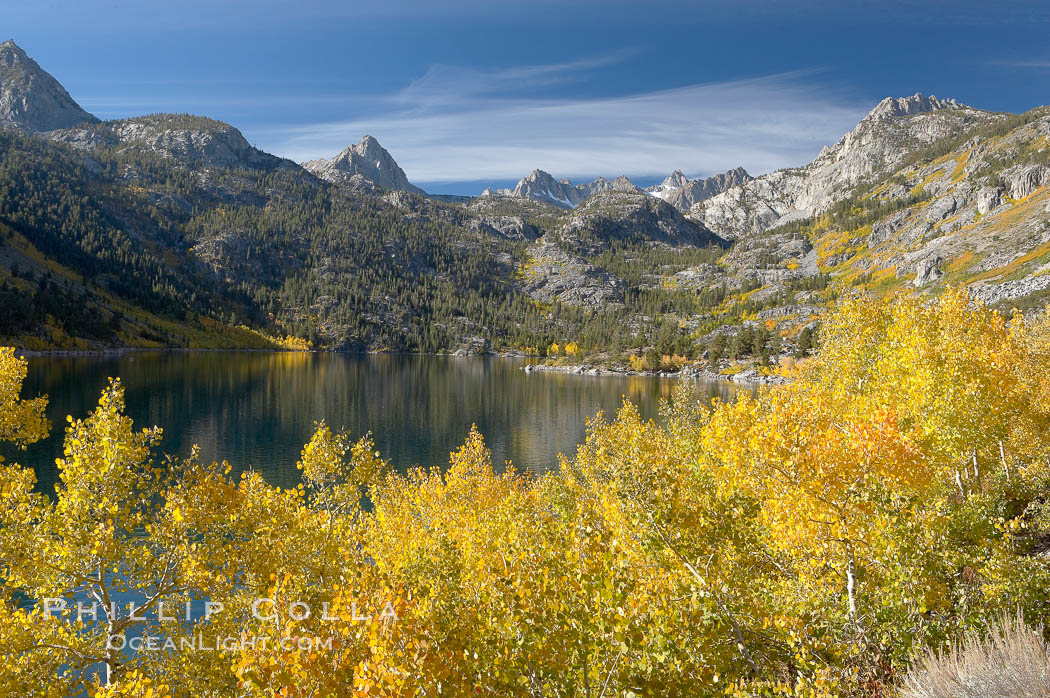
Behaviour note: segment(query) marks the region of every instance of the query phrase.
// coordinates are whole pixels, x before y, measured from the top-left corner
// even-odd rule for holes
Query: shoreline
[[[731,375],[722,374],[692,366],[687,366],[677,371],[660,372],[662,371],[622,369],[585,365],[587,364],[559,366],[544,364],[527,364],[520,369],[528,374],[536,372],[554,372],[578,375],[603,376],[641,376],[716,381],[733,383],[739,385],[778,385],[790,382],[788,378],[775,375],[762,375],[752,367]]]
[[[130,353],[159,352],[169,353],[174,352],[224,352],[255,353],[285,353],[299,350],[290,350],[278,348],[266,349],[251,348],[177,347],[118,347],[94,349],[60,349],[32,350],[15,347],[15,356],[26,357],[49,357],[64,358],[87,357],[116,356]]]
[[[69,349],[31,350],[16,348],[15,355],[24,358],[54,357],[58,358],[118,357],[126,354],[149,352],[174,353],[206,352],[267,353],[303,353],[369,356],[376,355],[439,356],[455,358],[493,358],[516,359],[527,361],[542,361],[543,357],[528,355],[516,352],[497,352],[471,354],[456,352],[435,353],[413,352],[308,350],[240,348],[140,347],[115,347],[99,349]],[[725,382],[740,385],[776,385],[786,383],[790,380],[782,376],[760,374],[755,368],[748,368],[735,374],[726,375],[694,366],[687,366],[677,371],[634,370],[623,367],[608,367],[588,364],[560,365],[551,365],[544,363],[526,363],[518,368],[526,373],[545,372],[593,376],[641,376],[657,378],[673,378]]]
[[[464,353],[454,352],[423,352],[375,350],[360,351],[318,349],[288,349],[279,347],[267,348],[179,347],[116,347],[93,349],[56,349],[32,350],[14,346],[16,356],[29,357],[68,357],[113,356],[128,353],[156,352],[160,353],[189,352],[275,353],[302,353],[363,356],[378,355],[427,356],[440,356],[460,358],[495,358],[542,359],[542,357],[513,352]]]

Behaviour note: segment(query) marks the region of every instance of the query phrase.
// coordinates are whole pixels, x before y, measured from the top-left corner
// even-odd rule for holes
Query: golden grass
[[[1031,262],[1039,260],[1044,257],[1050,257],[1050,242],[1046,242],[1034,248],[1024,255],[1017,258],[1003,266],[983,272],[973,277],[970,282],[980,281],[1009,275],[1018,271],[1023,266]]]
[[[1041,628],[1032,628],[1019,616],[1001,617],[986,636],[970,635],[957,645],[942,653],[930,652],[919,659],[914,667],[904,678],[900,698],[1044,698],[1050,695],[1050,647],[1045,640]]]
[[[966,250],[950,261],[946,266],[946,271],[962,273],[971,267],[974,263],[981,258],[971,250]]]
[[[972,156],[973,149],[971,148],[964,153],[959,155],[954,158],[956,165],[950,176],[952,182],[955,183],[962,180],[965,175],[966,166],[968,165]]]

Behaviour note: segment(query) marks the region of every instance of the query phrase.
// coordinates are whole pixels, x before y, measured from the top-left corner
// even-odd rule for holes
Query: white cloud
[[[599,175],[659,176],[678,168],[691,175],[707,174],[742,165],[755,174],[810,161],[823,145],[834,142],[855,124],[872,105],[859,105],[811,82],[812,74],[782,74],[747,80],[700,84],[660,91],[597,99],[529,99],[507,96],[515,84],[533,87],[555,80],[564,82],[584,71],[618,60],[613,57],[553,66],[535,66],[488,72],[458,68],[435,69],[397,94],[371,101],[378,108],[374,114],[341,122],[253,130],[249,138],[271,152],[300,161],[331,156],[369,132],[388,148],[414,183],[429,183],[515,179],[538,167],[559,177],[590,178]]]

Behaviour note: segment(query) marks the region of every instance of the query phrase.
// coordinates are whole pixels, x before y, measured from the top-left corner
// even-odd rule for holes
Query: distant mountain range
[[[853,289],[880,294],[907,287],[934,295],[948,285],[968,285],[974,295],[1002,309],[1038,310],[1050,299],[1050,108],[1040,108],[1018,115],[995,113],[924,94],[884,99],[852,130],[809,163],[753,177],[741,168],[692,181],[679,170],[644,191],[623,176],[575,184],[537,169],[511,189],[486,191],[476,197],[426,196],[370,135],[330,159],[298,164],[254,148],[234,126],[200,116],[164,113],[104,122],[83,110],[62,86],[10,40],[0,45],[0,341],[31,347],[310,345],[328,349],[540,353],[570,340],[613,363],[641,351],[697,355],[753,327],[767,333],[770,352],[791,351],[803,328],[812,328],[830,300]],[[750,341],[740,341],[742,355],[759,351]]]
[[[0,71],[4,76],[3,90],[0,94],[0,126],[13,127],[35,133],[44,133],[100,123],[98,119],[81,108],[62,86],[11,40],[0,44]],[[301,163],[306,170],[329,182],[371,190],[376,188],[405,191],[421,195],[426,193],[412,184],[392,156],[371,135],[365,135],[359,143],[348,147],[330,159],[320,159]],[[535,170],[510,190],[486,190],[482,195],[504,195],[528,198],[570,208],[596,193],[637,189],[627,177],[621,176],[611,181],[601,178],[577,186],[566,180],[557,181],[543,170]],[[657,186],[645,190],[684,211],[693,204],[750,178],[741,167],[707,179],[690,181],[678,170]],[[187,144],[153,143],[159,152],[182,147],[185,155],[193,152],[212,161],[217,157],[224,158],[228,164],[249,153],[251,147],[237,129],[223,125],[229,132],[221,136],[216,132]],[[129,119],[119,127],[102,134],[95,131],[81,130],[74,134],[62,134],[58,138],[74,145],[91,147],[103,139],[108,146],[131,138],[144,139],[159,134],[156,119],[151,123]]]
[[[732,187],[741,185],[753,179],[744,168],[739,167],[728,171],[701,179],[690,180],[677,170],[666,178],[660,185],[646,189],[651,194],[663,199],[682,212],[688,211],[693,205],[723,192]]]
[[[565,208],[574,208],[592,195],[612,191],[643,191],[655,197],[666,201],[681,211],[686,211],[694,204],[751,179],[750,175],[742,168],[736,169],[704,179],[690,180],[678,169],[656,186],[640,189],[623,174],[612,181],[600,177],[588,183],[574,184],[569,179],[557,180],[544,170],[536,170],[520,180],[513,189],[485,189],[481,196],[508,196],[532,199]]]
[[[555,180],[547,171],[535,170],[521,180],[513,189],[485,190],[481,196],[511,196],[521,198],[527,198],[566,208],[573,208],[592,195],[612,191],[640,191],[627,177],[621,176],[612,181],[599,177],[591,182],[575,185],[569,180]]]

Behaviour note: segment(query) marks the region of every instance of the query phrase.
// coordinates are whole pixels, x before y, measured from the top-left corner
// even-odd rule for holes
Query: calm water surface
[[[66,415],[85,416],[95,405],[108,376],[119,376],[126,386],[127,411],[138,427],[157,425],[164,429],[163,452],[184,455],[197,443],[205,460],[228,460],[237,470],[254,466],[272,483],[287,486],[299,481],[295,462],[316,421],[325,418],[332,427],[347,427],[355,436],[371,430],[379,450],[398,470],[417,465],[447,465],[449,453],[462,443],[472,424],[477,424],[493,453],[496,465],[510,459],[517,467],[541,472],[556,466],[558,452],[571,453],[585,435],[585,419],[600,410],[615,412],[625,395],[639,406],[645,417],[656,416],[659,400],[672,394],[676,380],[650,377],[586,376],[520,370],[524,360],[493,358],[233,352],[136,352],[118,356],[64,357],[31,357],[23,395],[48,394],[52,437],[22,453],[4,452],[24,464],[35,466],[42,489],[51,490],[56,477],[54,458],[60,455]],[[702,386],[712,395],[727,396],[732,387],[722,383]]]

